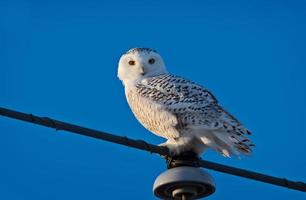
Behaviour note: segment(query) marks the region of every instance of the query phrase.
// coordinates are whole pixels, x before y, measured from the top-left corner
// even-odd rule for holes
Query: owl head
[[[164,62],[160,55],[154,50],[149,48],[133,48],[128,51],[122,55],[119,61],[118,70],[118,75],[119,79],[123,82],[124,85],[127,85],[129,83],[134,83],[134,82],[142,79],[142,78],[154,76],[167,73]]]

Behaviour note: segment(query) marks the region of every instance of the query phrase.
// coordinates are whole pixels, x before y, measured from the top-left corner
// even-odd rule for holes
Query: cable
[[[60,121],[46,117],[41,117],[12,110],[0,107],[0,115],[36,124],[56,129],[57,130],[63,130],[107,141],[131,147],[168,157],[172,157],[171,156],[167,148],[154,145],[148,143],[142,140],[136,140],[128,138],[124,136],[119,136],[88,128]],[[242,177],[276,185],[292,189],[301,191],[306,192],[306,184],[303,182],[298,182],[292,181],[282,178],[275,177],[259,173],[237,168],[203,160],[199,160],[199,166],[209,169]]]
[[[304,182],[294,181],[289,180],[284,178],[272,177],[274,176],[267,175],[260,173],[247,170],[229,166],[224,165],[203,160],[200,160],[199,163],[200,166],[207,169],[211,169],[217,171],[230,174],[233,175],[242,177],[259,181],[288,188],[301,191],[306,192],[306,185]]]
[[[0,107],[0,115],[32,123],[48,127],[53,128],[57,130],[63,130],[99,139],[119,144],[135,148],[142,150],[149,151],[150,153],[154,153],[166,156],[169,155],[167,148],[154,145],[148,143],[142,140],[136,140],[128,138],[125,136],[119,136],[92,129],[83,127],[76,125],[60,121],[46,117],[41,117],[12,110]]]

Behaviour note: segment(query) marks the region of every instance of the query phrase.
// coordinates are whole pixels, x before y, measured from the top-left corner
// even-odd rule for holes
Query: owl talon
[[[167,142],[163,143],[162,143],[157,146],[166,147],[168,150],[170,158],[171,157],[173,157],[179,155],[182,151],[183,149],[181,148],[177,145]]]
[[[169,153],[169,156],[165,156],[168,157],[172,157],[176,155],[172,148],[169,146],[172,146],[168,144],[170,143],[164,142],[166,143],[162,143],[157,146],[168,148],[167,149]]]

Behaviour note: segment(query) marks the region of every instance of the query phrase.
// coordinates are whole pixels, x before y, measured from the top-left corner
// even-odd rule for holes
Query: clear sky
[[[156,145],[164,140],[149,133],[135,119],[128,107],[121,82],[117,78],[117,63],[121,54],[132,47],[148,47],[156,49],[163,57],[170,72],[193,80],[211,90],[225,108],[242,121],[253,133],[251,138],[256,145],[253,157],[240,159],[227,159],[210,150],[203,157],[208,160],[306,182],[305,132],[306,117],[306,6],[305,1],[258,0],[250,1],[165,1],[160,0],[106,1],[18,1],[0,0],[0,106],[49,117],[133,138],[140,138]],[[61,131],[57,132],[47,128],[0,117],[0,199],[16,200],[107,199],[156,199],[151,192],[154,179],[166,169],[162,158],[145,152]],[[217,185],[217,192],[208,199],[256,200],[261,199],[306,199],[304,193],[211,171]]]

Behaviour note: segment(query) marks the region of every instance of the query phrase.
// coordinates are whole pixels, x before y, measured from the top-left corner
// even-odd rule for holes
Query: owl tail
[[[230,135],[228,132],[214,131],[212,131],[208,134],[202,134],[199,136],[202,142],[206,145],[223,155],[225,157],[229,157],[233,156],[238,157],[242,154],[245,155],[250,155],[252,151],[251,148],[252,144],[250,142],[247,138],[241,138],[243,137],[238,138],[235,136]]]

